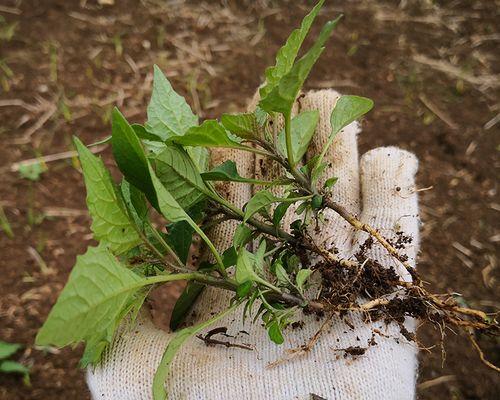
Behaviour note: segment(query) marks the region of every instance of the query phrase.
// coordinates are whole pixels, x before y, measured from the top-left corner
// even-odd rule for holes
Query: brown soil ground
[[[25,345],[15,358],[31,367],[31,387],[25,386],[17,376],[0,375],[0,399],[89,399],[82,372],[77,365],[82,348],[49,351],[34,348],[33,339],[66,280],[77,254],[83,253],[90,240],[89,219],[85,211],[85,195],[82,178],[72,158],[47,163],[48,170],[36,181],[30,181],[11,171],[12,164],[24,159],[72,150],[71,135],[79,135],[87,144],[109,135],[109,118],[111,107],[117,103],[132,121],[143,122],[150,89],[152,63],[159,64],[179,90],[202,117],[216,116],[223,111],[241,109],[259,83],[265,67],[273,62],[275,51],[309,6],[297,1],[224,1],[196,2],[146,0],[116,0],[113,6],[100,6],[96,0],[6,0],[0,4],[0,202],[14,234],[12,239],[0,231],[0,339]],[[378,145],[395,145],[414,151],[420,159],[419,187],[433,187],[421,193],[423,243],[418,268],[435,292],[459,291],[470,305],[492,311],[498,308],[499,205],[498,201],[499,131],[492,118],[499,116],[499,2],[458,0],[437,2],[425,1],[360,1],[330,2],[321,18],[342,12],[346,15],[308,84],[310,88],[333,87],[345,93],[372,97],[377,105],[365,120],[360,142],[363,151]],[[444,363],[439,345],[421,353],[418,394],[420,399],[495,399],[500,391],[499,375],[486,368],[466,340],[447,330]],[[497,341],[481,337],[479,342],[492,362],[500,363]],[[436,344],[441,334],[430,327],[422,327],[420,337],[424,344]],[[108,148],[103,153],[109,161]],[[169,299],[178,291],[174,288]]]

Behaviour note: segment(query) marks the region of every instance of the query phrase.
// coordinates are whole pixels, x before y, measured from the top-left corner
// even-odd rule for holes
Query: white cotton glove
[[[308,342],[323,323],[314,316],[303,316],[304,326],[300,329],[288,329],[284,332],[285,344],[278,346],[271,342],[260,322],[242,324],[242,307],[210,327],[227,327],[227,333],[237,337],[231,341],[250,344],[254,351],[220,346],[209,347],[201,340],[195,337],[185,344],[174,359],[165,385],[170,399],[238,399],[273,400],[310,399],[312,394],[328,399],[414,399],[417,370],[416,346],[403,337],[398,326],[380,321],[368,326],[357,313],[347,316],[349,324],[335,318],[309,353],[267,369],[269,364],[286,356],[286,349],[296,348]],[[402,252],[408,256],[409,263],[414,265],[418,247],[418,207],[414,184],[417,162],[415,155],[393,147],[378,148],[365,154],[359,164],[356,137],[359,129],[357,123],[352,123],[339,134],[327,155],[328,167],[324,176],[340,178],[333,191],[333,198],[365,222],[378,229],[389,239],[396,237],[397,231],[414,238]],[[135,400],[152,398],[152,378],[171,335],[156,328],[146,316],[132,329],[122,330],[105,354],[101,365],[88,369],[87,380],[94,400]],[[366,238],[365,234],[355,233],[352,227],[332,211],[327,210],[324,224],[314,238],[328,247],[334,244],[342,257],[351,257]],[[299,111],[316,109],[320,110],[320,119],[308,157],[320,152],[331,130],[329,117],[339,95],[330,89],[308,93],[298,101]],[[213,165],[228,159],[236,160],[240,175],[272,178],[278,171],[274,168],[268,168],[266,160],[233,150],[215,151]],[[188,323],[196,324],[227,307],[232,294],[209,286],[195,303],[193,315],[188,318]],[[253,194],[248,184],[224,183],[229,199],[241,208]],[[210,236],[221,251],[231,246],[235,221],[218,226]],[[366,254],[385,266],[392,265],[406,279],[410,279],[383,248],[376,244]],[[353,346],[368,347],[364,355],[344,357],[342,350]],[[406,323],[407,330],[414,331],[415,321]],[[367,346],[374,332],[378,332],[373,338],[377,345]],[[281,129],[277,120],[275,129]]]

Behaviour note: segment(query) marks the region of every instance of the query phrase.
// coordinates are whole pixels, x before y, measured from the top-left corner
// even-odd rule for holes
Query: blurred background
[[[199,116],[206,118],[242,109],[261,81],[265,67],[274,63],[274,54],[311,6],[311,1],[54,0],[0,0],[0,340],[23,345],[11,359],[29,367],[30,386],[22,375],[0,373],[0,399],[90,399],[78,364],[82,349],[36,349],[32,341],[62,288],[78,253],[83,253],[91,238],[82,177],[73,151],[72,134],[89,144],[110,135],[110,113],[116,104],[131,122],[143,122],[152,84],[152,64],[157,63]],[[346,14],[308,82],[308,88],[334,88],[343,93],[372,97],[376,108],[365,118],[359,139],[362,152],[379,145],[396,145],[414,152],[420,159],[418,182],[421,189],[422,248],[418,266],[422,276],[436,293],[455,289],[470,305],[491,312],[498,308],[499,269],[497,256],[500,242],[498,189],[500,108],[500,2],[496,0],[470,1],[381,1],[327,1],[320,19]],[[465,338],[427,326],[420,329],[420,343],[431,348],[420,352],[419,399],[496,399],[500,390],[498,375],[485,367]],[[172,287],[153,303],[156,319],[164,325],[179,287]],[[477,338],[492,363],[500,364],[499,344],[493,338]],[[94,147],[110,165],[110,149],[105,145]],[[439,345],[441,334],[446,335],[443,349]]]

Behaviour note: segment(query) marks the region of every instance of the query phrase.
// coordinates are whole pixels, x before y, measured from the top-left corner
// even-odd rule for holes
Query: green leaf
[[[323,47],[340,18],[338,18],[325,24],[315,43],[306,54],[293,65],[289,72],[282,76],[278,83],[273,88],[266,97],[262,98],[259,103],[259,107],[268,112],[279,112],[285,115],[290,115],[292,106],[305,80],[309,74],[312,68],[324,49]]]
[[[209,153],[207,149],[202,147],[194,147],[186,146],[185,149],[192,159],[197,167],[198,171],[203,172],[207,171],[209,167]]]
[[[290,196],[286,198],[279,198],[275,196],[270,192],[266,190],[262,190],[254,195],[245,206],[245,210],[243,222],[245,222],[250,218],[256,213],[273,203],[277,202],[288,203],[292,203],[303,200],[307,200],[312,197],[312,195],[301,197],[294,197]]]
[[[239,224],[236,229],[234,235],[233,240],[233,244],[235,249],[239,251],[240,247],[245,246],[250,240],[252,236],[253,231],[244,224]]]
[[[258,275],[264,276],[264,258],[266,251],[266,241],[262,240],[256,252],[255,251],[254,262],[254,271],[256,271]]]
[[[273,225],[278,226],[292,203],[288,202],[289,203],[281,203],[275,208],[273,216]]]
[[[167,400],[167,395],[164,385],[168,375],[170,365],[176,354],[186,340],[208,327],[233,311],[237,307],[241,304],[237,302],[230,307],[214,317],[202,323],[195,326],[184,328],[175,334],[170,341],[163,355],[153,380],[153,400]]]
[[[291,124],[292,151],[294,160],[299,160],[303,157],[307,150],[310,142],[314,134],[319,118],[319,110],[313,110],[311,111],[306,111],[301,113],[292,119]],[[282,154],[286,155],[286,145],[285,130],[283,129],[278,136],[278,147]]]
[[[204,181],[229,181],[247,183],[265,185],[271,185],[278,182],[271,182],[248,178],[241,177],[238,173],[236,164],[233,160],[229,160],[211,170],[211,171],[200,174]]]
[[[147,131],[145,127],[139,124],[131,124],[131,126],[135,133],[139,138],[143,140],[147,140],[157,142],[163,142],[162,138],[154,134]]]
[[[288,275],[281,262],[278,260],[275,264],[274,268],[275,270],[275,274],[278,282],[278,286],[286,287],[290,287],[294,285],[293,284],[290,279]]]
[[[139,140],[128,123],[116,108],[114,111],[114,118],[112,139],[115,158],[120,169],[125,176],[127,180],[142,191],[153,205],[168,221],[173,222],[186,221],[202,238],[210,248],[217,260],[221,270],[223,269],[222,261],[215,248],[206,235],[191,218],[168,190],[163,185],[155,173],[147,159]]]
[[[238,254],[238,259],[237,259],[235,275],[235,279],[237,283],[241,284],[247,281],[252,281],[259,280],[258,276],[254,270],[254,255],[242,247]]]
[[[371,110],[373,106],[373,101],[367,98],[358,96],[346,95],[347,96],[342,96],[338,99],[334,108],[332,111],[330,119],[332,131],[331,135],[336,135],[343,128]]]
[[[311,275],[313,271],[310,269],[303,269],[299,270],[296,276],[296,285],[299,290],[299,291],[303,292],[304,285],[307,280]]]
[[[179,146],[173,145],[168,145],[165,149],[155,156],[156,174],[159,179],[183,209],[187,209],[199,201],[204,197],[203,190],[205,189],[205,185],[193,161],[186,151]]]
[[[0,360],[5,359],[11,356],[17,352],[22,346],[20,344],[10,343],[5,342],[0,340]]]
[[[255,114],[251,113],[244,113],[242,114],[223,114],[221,117],[221,124],[229,131],[233,134],[241,138],[246,139],[253,139],[257,137],[258,131],[258,125],[257,120]]]
[[[3,360],[5,361],[0,361],[0,372],[3,373],[16,373],[24,375],[28,375],[29,373],[29,369],[25,366],[19,363],[19,362],[8,360]]]
[[[236,294],[237,294],[239,298],[243,298],[247,296],[251,289],[253,285],[252,281],[246,281],[238,286],[236,290]]]
[[[314,195],[311,201],[311,208],[314,209],[319,209],[322,207],[323,203],[323,197],[319,195]]]
[[[226,269],[236,264],[238,256],[238,254],[234,246],[230,247],[224,251],[223,256],[223,262]]]
[[[175,92],[171,85],[158,66],[154,65],[154,70],[153,93],[147,109],[148,120],[146,124],[147,131],[165,140],[174,135],[183,135],[189,128],[198,124],[198,118],[193,113],[184,98]]]
[[[35,162],[27,165],[21,164],[19,167],[19,173],[22,178],[27,179],[33,181],[38,181],[43,172],[47,171],[46,165],[40,161]]]
[[[225,128],[217,120],[206,120],[199,126],[192,127],[182,136],[174,136],[169,138],[168,141],[184,146],[217,147],[241,149],[246,147],[231,138]]]
[[[266,207],[273,203],[280,201],[281,199],[275,196],[270,192],[266,190],[262,190],[264,191],[257,192],[249,201],[246,205],[245,209],[244,218],[243,222],[245,222],[261,209]]]
[[[260,127],[264,126],[268,118],[269,114],[261,108],[258,106],[257,106],[254,112],[256,119],[257,122]]]
[[[277,320],[273,320],[268,327],[268,334],[271,340],[275,343],[279,345],[283,343],[284,339],[280,328],[279,323]]]
[[[112,251],[118,255],[134,247],[141,242],[140,238],[129,218],[125,210],[125,206],[121,198],[117,193],[114,183],[108,171],[105,167],[101,159],[90,152],[76,136],[74,140],[78,153],[83,172],[87,194],[87,204],[92,220],[91,228],[96,239],[103,242]]]
[[[308,202],[303,202],[297,208],[296,207],[295,214],[299,215],[301,214],[309,207],[310,203]]]
[[[166,242],[170,245],[177,255],[183,264],[186,264],[192,242],[194,230],[187,221],[181,221],[168,225],[168,233],[166,237]]]
[[[44,324],[37,334],[36,345],[54,345],[60,347],[84,341],[92,342],[109,336],[110,331],[114,330],[122,315],[122,311],[127,305],[135,292],[148,282],[140,277],[121,264],[102,244],[98,247],[90,247],[85,254],[77,257],[77,262],[70,275],[66,285]]]
[[[325,0],[320,0],[307,16],[305,16],[300,27],[296,29],[291,33],[286,42],[277,53],[275,66],[268,67],[265,72],[266,82],[259,91],[261,99],[262,98],[266,97],[270,92],[279,82],[281,78],[289,72],[292,67],[301,46],[309,31],[312,24],[323,4]]]
[[[182,323],[185,319],[191,308],[198,297],[204,289],[206,285],[193,281],[188,282],[186,287],[177,300],[173,309],[171,318],[170,323],[170,327],[173,331],[177,330]]]
[[[2,206],[2,204],[0,204],[0,229],[4,231],[7,236],[11,239],[14,238],[14,233],[9,222]]]
[[[184,135],[189,128],[198,124],[198,118],[193,113],[183,97],[176,93],[167,79],[160,70],[158,66],[154,65],[154,77],[152,98],[148,107],[148,121],[145,128],[148,134],[163,141],[174,135]],[[203,148],[195,148],[187,147],[186,150],[200,171],[206,171],[208,167],[209,156],[207,150]],[[143,132],[135,131],[141,139],[158,140],[156,139],[148,138]],[[151,141],[147,146],[151,148]]]
[[[316,164],[312,170],[311,175],[311,180],[314,185],[323,173],[328,165],[326,162],[323,161],[318,164]],[[318,160],[317,158],[316,161]]]
[[[148,164],[143,148],[139,139],[132,128],[124,117],[116,107],[113,111],[112,136],[112,147],[113,153],[116,163],[128,182],[143,192],[154,207],[158,209],[158,201],[149,171]]]
[[[107,340],[107,335],[105,335],[101,338],[97,338],[91,341],[89,341],[85,344],[85,348],[81,358],[78,365],[82,368],[86,368],[90,365],[94,365],[98,363],[101,358],[102,354],[108,345],[109,343],[109,337]]]
[[[158,209],[165,218],[171,222],[186,221],[205,242],[210,249],[216,259],[220,270],[224,275],[225,271],[223,262],[218,252],[213,244],[202,230],[179,204],[166,188],[163,185],[158,178],[150,165],[148,165],[149,171],[158,200]]]
[[[317,158],[312,169],[311,178],[314,184],[322,174],[327,164],[322,161],[328,149],[333,142],[335,137],[341,129],[369,111],[373,106],[373,101],[367,98],[356,96],[341,96],[337,101],[331,115],[330,120],[332,131],[327,141],[320,154]]]
[[[151,166],[149,164],[149,170],[152,181],[158,200],[158,208],[161,213],[168,221],[172,222],[187,221],[193,228],[198,226],[194,222],[166,188],[163,185],[156,175]]]
[[[146,199],[143,193],[136,188],[124,179],[123,179],[120,185],[121,192],[124,202],[129,214],[133,219],[136,226],[143,228],[148,216],[148,208]]]
[[[338,177],[331,177],[333,178],[329,178],[325,181],[324,186],[325,189],[329,189],[333,187],[336,183],[338,181]]]

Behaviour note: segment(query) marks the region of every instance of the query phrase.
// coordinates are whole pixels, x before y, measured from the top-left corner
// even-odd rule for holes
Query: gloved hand
[[[348,324],[336,317],[307,354],[289,360],[271,368],[266,368],[269,364],[286,356],[285,350],[303,345],[316,333],[323,322],[314,316],[303,316],[304,326],[299,329],[288,329],[284,332],[285,344],[278,346],[270,341],[266,331],[258,322],[251,324],[251,317],[242,325],[242,307],[218,322],[215,326],[227,327],[227,334],[238,336],[233,341],[250,344],[254,350],[207,345],[196,337],[186,343],[172,362],[169,377],[165,383],[170,399],[238,399],[275,400],[308,399],[314,394],[326,399],[414,399],[417,372],[416,345],[403,337],[398,326],[380,321],[370,325],[362,321],[361,314],[352,313],[346,317]],[[414,184],[417,162],[415,155],[393,147],[377,148],[367,153],[358,161],[357,136],[359,129],[357,123],[352,123],[340,132],[327,154],[328,167],[323,177],[339,177],[332,197],[365,222],[378,229],[389,239],[401,231],[414,239],[403,252],[414,266],[418,245],[418,207]],[[121,330],[97,367],[88,369],[87,381],[94,400],[152,399],[152,379],[171,334],[155,328],[149,317],[143,315],[135,327]],[[366,239],[366,234],[357,232],[333,211],[327,209],[324,224],[314,238],[329,248],[334,244],[342,257],[351,257]],[[303,110],[319,109],[320,119],[308,156],[319,154],[331,131],[329,116],[339,95],[331,89],[308,93],[297,101],[296,108]],[[225,149],[212,153],[212,164],[217,165],[228,159],[235,160],[242,176],[270,179],[280,173],[270,162],[254,154]],[[226,307],[232,294],[209,286],[198,299],[188,323],[195,324],[206,320]],[[225,193],[232,202],[242,207],[257,189],[241,183],[224,183],[220,193]],[[231,245],[236,222],[232,221],[217,226],[211,234],[212,241],[222,251]],[[410,279],[401,266],[377,243],[367,250],[367,256],[375,259],[385,266],[392,265],[404,279]],[[367,348],[365,354],[352,358],[339,351],[353,346]],[[416,321],[408,321],[405,328],[414,332]],[[282,121],[274,122],[274,129],[281,130]],[[367,346],[372,337],[377,345]]]

